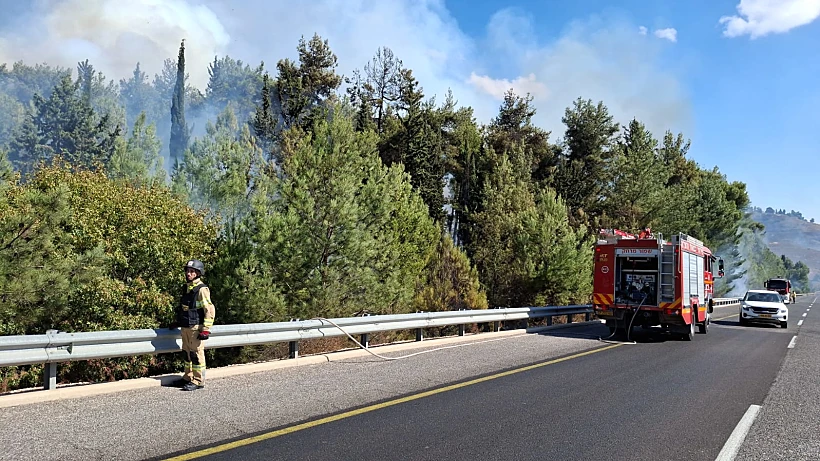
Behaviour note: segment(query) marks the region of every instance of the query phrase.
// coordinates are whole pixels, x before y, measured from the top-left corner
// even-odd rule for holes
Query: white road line
[[[797,336],[795,334],[791,340],[787,348],[792,349],[790,348],[794,348]]]
[[[807,315],[807,313],[803,313],[802,316],[802,317],[806,317]]]
[[[751,405],[746,412],[724,445],[722,450],[714,461],[733,461],[755,419],[761,408],[759,405]]]
[[[798,325],[798,326],[802,326],[802,325],[804,321],[803,319],[799,320]]]

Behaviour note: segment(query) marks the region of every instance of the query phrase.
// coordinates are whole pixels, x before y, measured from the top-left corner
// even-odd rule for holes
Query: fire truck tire
[[[695,337],[695,322],[692,322],[689,326],[689,332],[684,334],[684,339],[687,341],[693,341]]]
[[[707,318],[703,323],[699,324],[698,325],[699,333],[702,334],[707,334],[708,330],[709,319]]]

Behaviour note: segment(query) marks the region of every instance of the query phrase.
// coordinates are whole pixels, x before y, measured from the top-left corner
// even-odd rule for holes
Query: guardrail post
[[[465,336],[465,326],[464,324],[460,324],[459,326],[458,324],[458,336]]]
[[[552,326],[553,324],[553,320],[552,316],[546,316],[546,320],[547,326]]]
[[[299,346],[298,341],[290,341],[289,344],[289,358],[291,359],[295,359],[299,357]],[[291,318],[290,321],[293,322],[297,322],[302,320],[298,318],[297,318]]]
[[[57,388],[57,363],[50,362],[45,364],[43,372],[43,380],[44,390],[53,390]],[[58,334],[59,330],[54,329],[50,329],[45,332],[49,337],[49,344],[47,347],[47,351],[53,347],[51,344],[51,336]]]
[[[586,314],[585,312],[585,321],[588,322],[591,320],[591,313],[587,312]]]
[[[569,324],[573,323],[573,314],[567,314],[567,324]]]
[[[369,334],[365,333],[363,334],[362,334],[360,338],[360,342],[365,348],[369,348]]]
[[[57,363],[46,363],[44,369],[43,374],[44,390],[53,390],[57,388]]]
[[[423,341],[424,333],[422,328],[417,328],[416,331],[416,341]]]

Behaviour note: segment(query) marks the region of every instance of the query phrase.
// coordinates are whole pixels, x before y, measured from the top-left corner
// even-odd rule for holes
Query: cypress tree
[[[176,82],[172,99],[171,114],[171,133],[169,147],[171,156],[175,162],[175,166],[179,164],[180,160],[183,156],[189,142],[189,133],[186,125],[184,104],[185,86],[185,73],[184,38],[179,49],[177,65],[177,73]]]

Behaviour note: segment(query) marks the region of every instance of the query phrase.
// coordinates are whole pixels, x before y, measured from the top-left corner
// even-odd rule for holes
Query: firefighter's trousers
[[[182,350],[186,360],[185,372],[183,378],[198,385],[204,385],[204,378],[206,367],[204,348],[203,340],[198,339],[199,329],[199,325],[190,328],[186,327],[181,327],[182,345]]]

